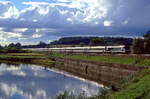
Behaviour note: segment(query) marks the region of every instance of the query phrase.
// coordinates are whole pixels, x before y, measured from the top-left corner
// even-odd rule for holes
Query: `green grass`
[[[139,63],[137,64],[145,66],[150,66],[150,59],[147,59],[143,60]]]
[[[127,57],[123,57],[117,56],[119,57],[115,56],[92,56],[78,55],[67,55],[55,53],[54,52],[53,56],[58,57],[69,58],[73,59],[88,60],[102,62],[116,63],[125,64],[139,65],[142,66],[150,66],[150,59],[143,59],[135,58],[131,57],[133,58]]]
[[[0,59],[4,59],[8,60],[15,59],[39,59],[46,58],[48,57],[44,54],[36,53],[9,53],[5,54],[2,54],[0,55]]]
[[[146,70],[142,72],[135,76],[135,78],[126,85],[125,86],[121,91],[113,93],[110,98],[113,99],[144,99],[148,98],[146,99],[150,98],[149,95],[150,97],[150,70]]]
[[[51,66],[55,63],[50,59],[49,58],[49,57],[44,54],[36,53],[9,53],[5,54],[0,54],[0,60],[2,61],[6,61],[19,62],[28,63],[40,65],[49,66]]]
[[[8,53],[4,55],[15,56],[46,56],[44,54],[40,53]]]

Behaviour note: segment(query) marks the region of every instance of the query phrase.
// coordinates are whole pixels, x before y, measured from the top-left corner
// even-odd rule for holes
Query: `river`
[[[103,86],[90,81],[85,80],[69,74],[64,72],[60,72],[59,70],[53,69],[43,68],[45,67],[40,66],[25,64],[12,65],[10,64],[1,63],[0,66],[0,99],[55,99],[56,96],[65,91],[78,95],[83,94],[88,97],[92,96],[97,95],[102,88]]]

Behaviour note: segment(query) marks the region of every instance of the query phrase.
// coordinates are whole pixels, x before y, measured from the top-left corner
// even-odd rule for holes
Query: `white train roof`
[[[40,50],[48,49],[52,50],[56,50],[67,49],[65,50],[69,49],[67,50],[74,49],[92,49],[90,48],[95,49],[99,49],[112,48],[124,48],[126,46],[122,45],[117,45],[119,46],[93,46],[79,47],[69,47],[55,48],[28,48],[26,49],[35,50],[33,49]]]
[[[117,45],[119,46],[93,46],[89,47],[91,46],[83,47],[69,47],[55,48],[48,48],[51,49],[89,49],[93,48],[91,49],[103,48],[101,49],[106,48],[124,48],[126,46],[122,45]]]

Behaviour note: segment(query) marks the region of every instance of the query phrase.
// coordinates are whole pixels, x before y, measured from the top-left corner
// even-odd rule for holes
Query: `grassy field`
[[[146,70],[139,73],[129,82],[124,86],[123,86],[122,90],[118,92],[114,92],[112,93],[110,98],[113,99],[150,99],[150,69],[148,70]]]
[[[52,66],[54,64],[54,60],[53,62],[52,60],[48,58],[49,57],[44,54],[38,53],[8,53],[6,54],[0,54],[0,60],[2,61],[6,61],[19,62],[28,63],[40,65],[48,66]]]
[[[136,58],[125,57],[121,57],[117,56],[119,57],[113,56],[93,56],[79,55],[68,55],[55,53],[51,56],[57,57],[70,58],[74,59],[89,60],[103,62],[115,63],[126,64],[138,65],[143,66],[150,66],[150,59],[146,59]]]

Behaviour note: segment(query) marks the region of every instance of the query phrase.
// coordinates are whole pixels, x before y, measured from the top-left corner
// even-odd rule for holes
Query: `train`
[[[126,50],[124,45],[119,45],[115,46],[92,46],[78,47],[68,47],[54,48],[26,48],[26,50],[37,51],[45,51],[54,52],[69,53],[126,53]]]

